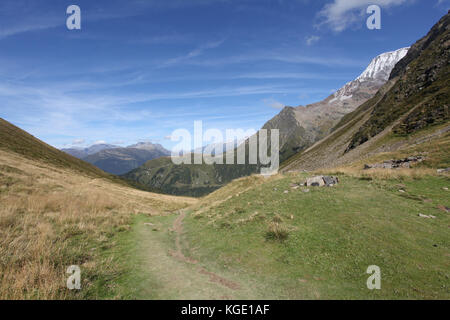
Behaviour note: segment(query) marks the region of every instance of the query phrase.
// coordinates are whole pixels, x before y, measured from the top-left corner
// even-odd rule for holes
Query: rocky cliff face
[[[281,161],[285,160],[294,154],[306,148],[327,135],[343,116],[353,111],[359,106],[374,96],[381,86],[386,83],[393,68],[407,53],[409,48],[403,48],[398,50],[381,54],[375,58],[358,78],[350,82],[324,100],[320,102],[305,106],[291,107],[286,107],[276,116],[265,124],[263,129],[280,129],[280,157]]]

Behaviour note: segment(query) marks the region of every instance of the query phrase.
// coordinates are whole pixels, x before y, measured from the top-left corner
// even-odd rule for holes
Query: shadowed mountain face
[[[79,148],[63,149],[61,150],[92,164],[106,172],[118,175],[124,174],[140,166],[150,160],[170,155],[170,152],[164,148],[159,144],[155,144],[148,142],[143,142],[123,148],[118,146],[106,144],[97,144],[83,149]]]
[[[305,106],[291,107],[286,107],[276,116],[264,125],[263,129],[280,129],[280,160],[283,161],[300,151],[305,149],[331,132],[332,128],[336,125],[343,116],[353,111],[359,106],[374,96],[380,87],[389,79],[389,75],[395,64],[405,56],[409,48],[403,48],[396,51],[384,53],[375,58],[361,75],[356,79],[348,83],[336,92],[320,102]]]
[[[450,82],[450,14],[447,14],[436,24],[426,36],[415,43],[404,58],[396,65],[392,72],[389,80],[377,93],[374,97],[363,104],[354,111],[344,116],[336,126],[331,134],[303,152],[292,157],[285,164],[284,170],[314,169],[335,167],[348,164],[360,160],[369,155],[396,150],[407,145],[417,145],[432,137],[448,135],[450,128],[449,122]]]

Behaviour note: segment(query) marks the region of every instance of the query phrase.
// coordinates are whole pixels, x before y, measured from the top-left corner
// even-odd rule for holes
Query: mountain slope
[[[107,174],[101,170],[83,161],[65,153],[45,143],[3,119],[0,117],[0,149],[9,152],[14,152],[29,159],[40,161],[56,166],[75,170],[84,174],[97,177],[109,178],[119,180]]]
[[[263,129],[280,129],[280,159],[283,161],[298,152],[305,149],[331,132],[331,130],[339,121],[343,116],[353,111],[364,102],[373,97],[378,90],[388,79],[391,71],[397,62],[405,56],[409,48],[404,48],[391,52],[386,52],[374,58],[364,72],[356,79],[350,82],[323,101],[305,106],[291,107],[286,107],[276,116],[264,125]]]
[[[443,139],[448,135],[450,118],[448,108],[450,100],[450,34],[449,25],[450,17],[448,13],[434,26],[428,34],[413,45],[408,53],[393,70],[389,80],[378,92],[374,97],[363,104],[353,112],[343,117],[331,134],[303,152],[289,159],[284,165],[284,170],[314,169],[337,166],[351,163],[381,152],[392,151],[422,143],[432,138]]]
[[[198,197],[213,192],[232,180],[243,176],[247,176],[257,172],[258,166],[254,165],[238,165],[216,164],[212,165],[204,164],[195,164],[189,165],[185,164],[177,165],[173,163],[171,157],[162,157],[147,162],[143,165],[123,175],[125,179],[138,182],[139,184],[160,190],[165,193],[177,195],[195,196]],[[226,157],[225,153],[222,157]]]

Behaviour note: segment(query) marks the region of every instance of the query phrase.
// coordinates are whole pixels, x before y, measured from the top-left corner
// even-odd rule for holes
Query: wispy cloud
[[[319,36],[315,36],[314,35],[306,37],[306,43],[309,47],[310,46],[319,41],[320,39],[320,37]]]
[[[220,46],[224,43],[225,39],[220,40],[206,43],[198,47],[184,55],[169,59],[161,64],[161,67],[165,67],[172,66],[199,56],[203,54],[206,50],[218,48]]]
[[[274,61],[292,64],[306,64],[341,67],[361,67],[366,65],[366,62],[340,57],[314,56],[310,56],[294,53],[275,51],[268,51],[264,52],[252,52],[220,58],[213,58],[197,60],[192,60],[185,63],[197,66],[212,67],[222,66],[252,62]]]
[[[28,1],[19,0],[15,1],[9,0],[3,0],[0,4],[0,40],[8,37],[27,32],[49,29],[55,27],[55,26],[64,24],[64,21],[53,12],[46,12],[39,8],[39,4]]]
[[[0,40],[13,36],[29,32],[34,32],[58,27],[65,28],[65,23],[67,16],[65,11],[61,11],[61,5],[56,1],[50,1],[44,6],[40,1],[10,0],[2,0],[0,4]],[[83,14],[85,6],[82,6],[82,17],[83,21],[99,21],[113,19],[121,19],[142,14],[142,8],[144,8],[157,5],[158,1],[133,1],[134,5],[124,7],[122,2],[110,1],[106,4],[95,4],[91,7],[88,15]],[[73,33],[67,35],[73,37]]]
[[[263,100],[264,104],[272,108],[277,109],[281,109],[285,107],[286,106],[282,103],[272,98],[268,99],[265,99]]]

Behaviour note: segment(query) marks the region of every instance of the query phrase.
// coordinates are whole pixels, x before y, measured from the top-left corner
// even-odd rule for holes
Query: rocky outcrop
[[[378,168],[385,169],[409,168],[414,164],[424,161],[424,158],[421,156],[413,156],[408,158],[400,159],[393,159],[385,161],[381,163],[374,164],[368,165],[370,164],[365,164],[364,169],[366,170]]]

